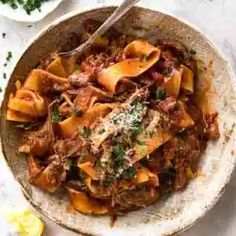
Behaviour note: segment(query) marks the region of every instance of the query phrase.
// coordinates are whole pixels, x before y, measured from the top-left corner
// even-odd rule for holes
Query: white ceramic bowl
[[[198,61],[200,87],[211,78],[215,96],[214,102],[219,113],[220,139],[209,144],[201,160],[199,167],[200,175],[191,181],[185,190],[173,194],[168,198],[146,208],[135,211],[118,218],[114,227],[110,227],[109,215],[98,217],[85,215],[78,213],[73,214],[67,212],[68,201],[65,194],[52,195],[44,192],[28,183],[27,172],[27,164],[25,159],[17,153],[16,147],[21,139],[22,133],[6,121],[6,108],[10,93],[13,89],[16,78],[24,79],[31,69],[38,65],[40,60],[49,57],[51,53],[59,49],[69,41],[74,34],[83,34],[82,22],[86,20],[93,19],[104,21],[115,8],[109,7],[83,12],[76,11],[66,15],[51,24],[38,35],[28,47],[16,65],[6,90],[5,97],[2,108],[1,126],[2,132],[2,146],[5,157],[15,177],[20,184],[27,199],[39,212],[62,226],[77,232],[90,235],[114,235],[137,236],[141,235],[148,236],[170,235],[185,229],[204,216],[209,209],[217,202],[230,178],[234,168],[236,160],[234,149],[234,139],[236,132],[236,111],[235,78],[229,65],[220,52],[204,34],[194,27],[172,16],[143,8],[135,7],[115,25],[116,29],[121,32],[147,38],[151,41],[162,38],[176,39],[182,42],[189,48],[197,51],[196,57]]]
[[[31,23],[36,22],[41,20],[58,7],[59,5],[63,0],[52,0],[42,3],[41,10],[42,11],[34,10],[29,16],[26,12],[22,7],[18,7],[17,9],[12,9],[8,4],[4,4],[0,2],[0,14],[6,17],[16,21],[23,22],[29,22]]]

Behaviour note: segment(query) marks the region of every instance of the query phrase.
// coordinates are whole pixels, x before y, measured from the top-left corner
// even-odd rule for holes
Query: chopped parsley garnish
[[[115,174],[113,173],[108,173],[105,177],[105,179],[103,181],[103,186],[105,187],[109,187],[111,185],[115,178]]]
[[[162,100],[166,99],[167,95],[167,93],[165,89],[158,89],[156,92],[156,99]]]
[[[2,92],[2,88],[0,86],[0,94]]]
[[[90,128],[86,126],[84,126],[83,129],[83,135],[86,139],[87,138],[90,136],[91,132]]]
[[[6,73],[3,73],[3,78],[6,79],[7,77]]]
[[[121,176],[123,178],[126,180],[130,180],[131,179],[135,176],[136,172],[136,168],[133,166],[123,172]]]
[[[132,129],[132,127],[137,125],[141,121],[145,111],[145,107],[142,101],[136,101],[132,104],[131,108],[124,112],[119,114],[115,117],[113,119],[114,124],[117,124],[130,127],[131,131]]]
[[[46,0],[26,0],[23,6],[24,10],[28,13],[26,14],[31,14],[31,12],[37,9],[40,11],[42,10],[40,10],[41,4],[42,2]]]
[[[135,137],[143,131],[143,127],[141,122],[134,122],[131,127],[131,131],[133,136]]]
[[[189,52],[191,55],[196,55],[196,51],[194,49],[190,49]]]
[[[32,11],[36,10],[41,11],[40,9],[42,2],[49,1],[47,0],[0,0],[3,4],[7,4],[11,6],[12,9],[16,9],[20,6],[22,6],[22,7],[26,12],[26,13],[30,15]]]
[[[115,147],[114,145],[112,149],[113,167],[114,169],[118,169],[118,168],[123,166],[125,159],[124,160],[125,154],[124,146],[122,144],[118,143]]]
[[[52,123],[58,123],[61,119],[59,111],[57,107],[54,107],[52,110],[51,115],[51,119]]]

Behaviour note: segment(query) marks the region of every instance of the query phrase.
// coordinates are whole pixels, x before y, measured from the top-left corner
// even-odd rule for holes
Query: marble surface
[[[141,0],[140,5],[171,13],[184,19],[192,23],[201,29],[211,37],[215,43],[223,52],[231,63],[236,74],[236,7],[235,0],[167,0],[163,1],[153,0]],[[39,23],[31,24],[18,23],[0,16],[0,86],[4,91],[9,74],[20,55],[26,47],[29,40],[39,32],[44,27],[53,20],[70,11],[78,8],[82,10],[108,5],[114,5],[120,3],[120,0],[64,0],[57,10],[56,10]],[[217,236],[231,236],[236,235],[236,173],[227,186],[224,195],[218,203],[203,219],[186,231],[180,234],[182,236],[208,236],[212,235]],[[18,186],[1,156],[0,157],[0,209],[5,208],[9,209],[24,208],[28,206],[20,191]],[[46,221],[46,225],[45,236],[71,236],[76,235],[58,226],[51,222]],[[14,235],[9,233],[11,230],[10,226],[4,222],[0,212],[0,236]],[[4,65],[8,51],[12,52],[12,59],[6,67]],[[5,80],[3,77],[3,72],[8,76]],[[2,100],[3,93],[1,91],[0,96],[0,100]],[[2,33],[6,33],[5,38],[2,37]]]

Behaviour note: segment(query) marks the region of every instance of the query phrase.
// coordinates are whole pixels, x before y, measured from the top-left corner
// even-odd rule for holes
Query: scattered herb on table
[[[6,79],[7,77],[6,73],[3,73],[3,78]]]
[[[9,63],[12,58],[12,53],[13,52],[9,51],[7,53],[6,59],[6,63],[5,61],[4,66],[5,68],[8,64],[8,61]]]
[[[0,94],[2,92],[2,88],[0,86]]]
[[[6,33],[2,33],[2,38],[4,39],[6,37]]]
[[[13,52],[9,51],[7,53],[6,61],[9,62],[12,58],[12,53]]]

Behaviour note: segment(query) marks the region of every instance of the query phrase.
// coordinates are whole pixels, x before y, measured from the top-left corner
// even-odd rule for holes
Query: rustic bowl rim
[[[134,8],[137,10],[141,9],[148,10],[153,12],[160,13],[164,16],[169,17],[193,29],[197,33],[203,37],[205,42],[206,42],[212,47],[215,52],[225,63],[227,72],[228,72],[233,91],[236,95],[236,79],[235,74],[227,58],[224,54],[215,44],[209,35],[208,35],[199,28],[187,21],[171,13],[159,10],[152,9],[151,7],[135,6]],[[80,9],[72,11],[61,16],[47,25],[42,29],[28,42],[11,71],[10,78],[12,78],[12,76],[19,63],[27,52],[31,45],[32,45],[49,31],[56,26],[65,21],[82,14],[86,14],[94,11],[106,9],[113,9],[117,6],[112,5],[99,7],[93,8],[89,7],[85,9]],[[199,215],[184,225],[175,227],[172,232],[167,234],[170,235],[175,234],[183,231],[189,228],[205,216],[217,203],[224,192],[225,188],[229,183],[234,171],[236,164],[236,157],[233,163],[232,161],[232,171],[226,173],[226,180],[219,189],[219,194],[208,204],[204,208]],[[19,186],[24,197],[37,212],[47,219],[71,231],[85,235],[93,235],[67,226],[66,224],[49,215],[48,216],[46,211],[42,210],[30,197],[27,191],[24,187],[22,183],[18,180],[14,174],[13,174],[14,178]],[[1,142],[2,153],[8,167],[11,172],[13,173],[7,159],[3,143]],[[6,95],[6,90],[5,89],[4,100]],[[3,117],[1,117],[1,122],[2,124]],[[2,130],[1,128],[1,139],[2,137]],[[1,113],[3,108],[1,105]]]

